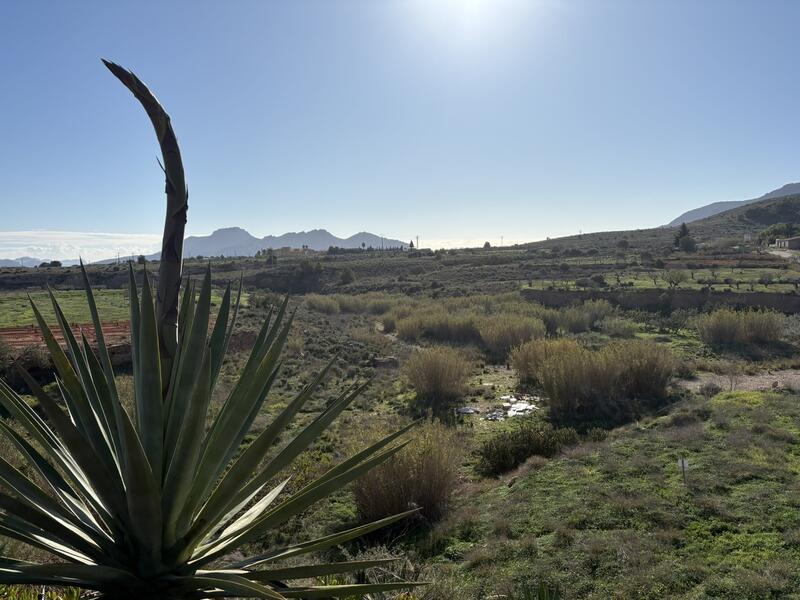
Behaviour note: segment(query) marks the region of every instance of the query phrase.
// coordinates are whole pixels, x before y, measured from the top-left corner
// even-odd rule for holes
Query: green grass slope
[[[461,555],[453,567],[469,583],[459,597],[476,599],[502,582],[536,579],[560,584],[566,598],[694,598],[800,598],[800,397],[782,393],[730,392],[708,399],[697,398],[677,404],[671,414],[617,430],[603,442],[578,446],[559,458],[522,467],[519,473],[489,486],[465,507],[441,556]],[[676,463],[681,456],[690,460],[685,483]]]

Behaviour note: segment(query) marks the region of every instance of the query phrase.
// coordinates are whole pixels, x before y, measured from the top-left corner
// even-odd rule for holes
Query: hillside
[[[793,195],[800,194],[800,183],[790,183],[757,198],[747,200],[735,201],[726,201],[716,202],[685,212],[667,224],[667,227],[676,227],[683,223],[691,223],[730,210],[746,205],[770,199]]]
[[[791,222],[800,223],[800,194],[751,202],[691,223],[690,232],[698,243],[732,245],[742,243],[744,234],[750,234],[755,238],[760,231],[776,223]],[[597,249],[602,253],[613,252],[617,244],[622,240],[626,240],[632,248],[659,253],[667,252],[672,247],[676,229],[661,227],[657,228],[622,231],[601,232],[550,239],[525,245],[532,248],[570,247],[582,250]]]

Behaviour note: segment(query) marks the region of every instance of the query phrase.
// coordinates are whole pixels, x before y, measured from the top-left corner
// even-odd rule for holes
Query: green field
[[[17,292],[0,293],[0,328],[29,326],[37,323],[27,293]],[[105,321],[127,321],[130,316],[127,290],[102,289],[93,291],[100,316]],[[87,323],[92,320],[86,301],[85,293],[81,290],[59,290],[54,293],[69,323]],[[57,324],[49,293],[36,291],[28,293],[49,324]],[[212,303],[220,303],[223,293],[216,290],[212,295]],[[243,305],[246,304],[247,295],[243,294]]]

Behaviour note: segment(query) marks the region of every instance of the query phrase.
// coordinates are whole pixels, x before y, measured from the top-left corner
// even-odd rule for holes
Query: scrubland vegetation
[[[397,563],[337,577],[336,583],[403,579],[431,583],[402,596],[387,592],[374,598],[406,600],[536,598],[558,588],[562,598],[740,598],[787,597],[800,592],[796,506],[792,484],[798,434],[796,393],[769,377],[800,365],[798,318],[763,308],[735,308],[705,304],[671,307],[662,297],[655,306],[629,308],[605,297],[567,296],[566,302],[547,306],[526,298],[524,289],[575,291],[575,279],[586,278],[592,290],[654,287],[634,244],[623,267],[620,258],[596,255],[569,256],[564,248],[551,258],[551,250],[465,252],[393,257],[336,256],[354,275],[342,278],[339,265],[328,281],[326,256],[302,276],[319,277],[314,292],[292,295],[289,310],[297,310],[279,373],[245,447],[312,381],[313,374],[338,353],[329,375],[276,448],[281,449],[352,384],[373,380],[359,398],[289,469],[288,492],[298,491],[382,434],[422,419],[409,434],[410,444],[380,466],[248,545],[247,553],[341,531],[414,507],[419,513],[361,541],[349,542],[323,553],[319,560],[333,561],[401,557]],[[215,266],[215,288],[245,272],[249,295],[231,339],[231,354],[219,376],[220,393],[211,402],[211,412],[219,411],[244,366],[260,322],[281,300],[284,288],[261,272],[255,262],[228,260]],[[49,392],[55,392],[49,359],[39,350],[0,345],[0,368],[15,390],[30,391],[9,367],[13,358],[29,364]],[[789,267],[765,287],[757,280],[774,267],[734,267],[734,276],[777,295],[789,295]],[[674,289],[707,288],[706,280],[731,276],[715,266],[692,269],[681,266],[689,278]],[[122,394],[132,400],[131,375],[123,365],[117,381]],[[111,288],[103,298],[127,310],[125,292]],[[507,416],[517,398],[535,407],[521,416]],[[29,559],[39,559],[37,552],[25,554],[20,543],[8,540],[7,551]],[[690,465],[685,483],[675,464],[686,456]],[[70,320],[88,323],[76,301]],[[289,259],[277,253],[278,263],[264,273],[286,268]],[[670,285],[659,275],[655,287],[667,294]],[[25,297],[21,291],[5,294],[7,303]],[[2,447],[2,456],[16,456],[12,446]],[[68,598],[71,590],[48,590]],[[492,277],[508,277],[499,286]]]

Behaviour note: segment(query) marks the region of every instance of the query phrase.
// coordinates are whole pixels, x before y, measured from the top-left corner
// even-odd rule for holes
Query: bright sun
[[[518,10],[525,3],[533,0],[412,0],[411,4],[416,14],[415,20],[438,35],[446,36],[451,42],[470,43],[485,41],[497,36],[504,27],[510,24]]]

